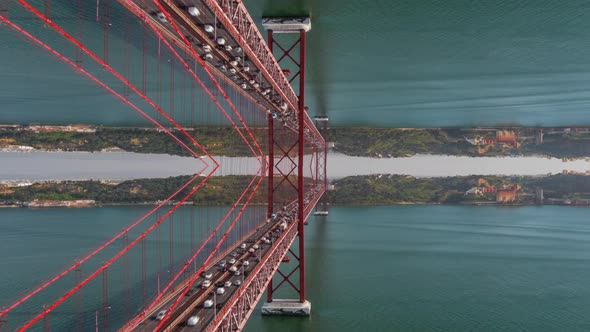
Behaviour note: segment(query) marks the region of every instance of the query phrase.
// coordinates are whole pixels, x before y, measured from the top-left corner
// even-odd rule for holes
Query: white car
[[[229,271],[232,272],[236,272],[237,271],[237,267],[235,266],[233,266],[229,268]]]
[[[195,17],[200,16],[201,13],[200,12],[198,8],[194,6],[192,6],[188,8],[188,11],[190,15]]]
[[[197,325],[199,321],[199,317],[197,316],[191,316],[187,321],[187,326],[195,326]]]
[[[233,259],[229,260],[229,264],[232,265],[236,263],[236,259],[231,258]]]
[[[256,250],[260,248],[259,247],[257,244],[255,244],[251,247]]]
[[[245,249],[247,245],[245,244],[247,243],[244,243],[240,245],[241,250],[242,249]]]
[[[272,242],[268,239],[267,238],[264,242],[267,244],[270,244]]]
[[[211,286],[211,281],[209,280],[205,280],[202,284],[202,288],[207,288]]]
[[[204,303],[204,308],[211,308],[213,305],[213,300],[206,300]]]
[[[222,287],[219,288],[218,287],[216,291],[217,295],[223,295],[225,293],[225,289]]]
[[[254,248],[250,248],[249,251],[250,253],[254,253],[255,251],[255,249]]]
[[[224,287],[230,287],[232,285],[232,281],[226,281],[224,285]]]
[[[212,278],[212,273],[206,273],[205,275],[204,273],[204,278],[209,280],[210,279]]]
[[[246,260],[244,261],[243,262],[243,266],[246,266],[244,267],[249,266],[249,262],[250,261]]]
[[[156,320],[161,321],[163,319],[167,312],[167,310],[163,310],[159,312],[158,313],[156,316]]]
[[[261,239],[262,241],[266,241],[266,237],[262,237]]]
[[[163,23],[164,23],[168,22],[166,17],[164,13],[160,12],[159,11],[156,15],[159,20]]]

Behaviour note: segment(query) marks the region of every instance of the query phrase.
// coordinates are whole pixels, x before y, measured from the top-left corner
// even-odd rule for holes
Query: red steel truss
[[[298,99],[289,82],[283,73],[278,63],[270,50],[264,40],[254,21],[241,1],[227,0],[202,0],[210,8],[211,8],[233,37],[240,44],[247,54],[270,82],[275,89],[288,104],[292,111],[298,110]]]
[[[242,286],[228,301],[206,330],[234,331],[242,329],[266,288],[269,302],[273,300],[273,293],[284,284],[290,285],[299,295],[299,302],[306,301],[305,274],[305,250],[304,229],[305,221],[327,189],[326,167],[327,163],[327,143],[305,110],[305,70],[306,32],[301,30],[294,44],[286,49],[274,40],[272,30],[268,34],[269,42],[268,46],[241,1],[229,0],[202,0],[214,13],[227,30],[235,39],[296,116],[293,123],[281,123],[268,114],[269,137],[268,156],[266,166],[263,162],[265,156],[255,137],[228,96],[159,0],[153,0],[179,35],[174,38],[166,34],[131,0],[115,0],[141,19],[158,37],[190,75],[204,90],[230,122],[260,164],[259,172],[266,170],[268,175],[268,217],[272,218],[280,189],[287,187],[295,194],[294,201],[286,205],[281,204],[282,210],[292,213],[294,220],[256,266]],[[184,202],[207,181],[219,165],[197,141],[157,103],[145,95],[145,75],[142,89],[133,85],[125,75],[120,74],[109,64],[108,53],[109,24],[107,7],[103,17],[105,54],[102,58],[91,51],[77,38],[68,33],[50,19],[51,1],[46,2],[45,14],[41,12],[24,0],[16,1],[54,30],[77,47],[76,61],[70,60],[8,19],[7,12],[0,6],[0,20],[60,58],[154,123],[195,156],[200,156],[156,120],[151,118],[127,98],[130,90],[134,92],[170,122],[198,148],[214,162],[214,169],[192,188],[189,193],[135,239],[127,238],[129,229],[140,223],[180,192],[196,181],[197,175],[161,204],[99,249],[112,243],[119,238],[125,238],[125,247],[86,278],[77,279],[76,285],[18,330],[25,330],[41,320],[49,328],[49,313],[91,281],[102,276],[103,286],[103,309],[109,305],[108,280],[108,268],[135,246],[141,246],[145,257],[145,238],[175,211]],[[237,214],[196,273],[191,277],[170,310],[169,315],[207,265],[211,263],[232,229],[245,210],[263,180],[254,177],[230,210],[220,222],[202,245],[176,273],[161,293],[139,316],[146,313],[184,273],[205,246],[219,230],[234,210],[239,209]],[[182,49],[203,67],[235,115],[242,126],[238,126],[192,69],[175,47]],[[83,54],[100,65],[125,85],[125,92],[120,94],[85,70],[81,65]],[[289,80],[278,64],[283,60],[291,59],[299,69]],[[297,260],[296,268],[285,274],[279,269],[282,259],[289,254]],[[108,329],[108,312],[103,312],[103,329]],[[278,60],[274,57],[273,46],[277,46],[282,53]],[[57,279],[77,268],[83,261],[73,265]],[[0,327],[2,317],[13,307],[0,313]],[[312,152],[311,161],[305,159],[305,154]],[[306,161],[311,174],[304,174]],[[297,238],[297,250],[290,249]],[[278,282],[273,286],[273,277],[276,273]],[[288,131],[291,139],[282,139]],[[290,85],[297,79],[296,90]],[[33,292],[31,296],[43,289],[44,285]],[[171,100],[170,113],[175,108]],[[297,270],[298,280],[293,280]],[[185,45],[178,45],[179,38]],[[15,306],[29,299],[25,298]]]
[[[37,288],[13,304],[4,309],[0,313],[0,317],[5,316],[8,312],[17,307],[50,285],[63,277],[72,271],[123,236],[150,216],[166,204],[179,193],[197,179],[198,175],[190,180],[173,194],[145,215],[129,226],[113,238],[71,266]],[[98,84],[103,88],[114,95],[126,104],[142,115],[147,118],[176,140],[194,155],[199,156],[175,136],[166,128],[128,100],[78,65],[33,36],[23,29],[11,21],[5,16],[0,16],[0,20],[23,35],[47,50]],[[216,168],[195,187],[198,188],[212,175]],[[202,160],[206,165],[199,173],[208,167],[205,161]],[[51,308],[47,308],[43,311],[49,312]],[[182,205],[179,202],[177,206]],[[204,152],[208,154],[204,149]]]
[[[290,58],[298,69],[297,73],[292,77],[291,82],[298,77],[298,90],[299,94],[298,103],[298,117],[299,121],[297,138],[294,143],[290,148],[286,149],[276,142],[274,142],[274,131],[270,131],[270,141],[275,143],[269,145],[269,149],[274,149],[275,144],[281,151],[279,165],[283,159],[289,160],[293,166],[286,174],[282,169],[277,167],[277,171],[282,179],[277,186],[269,186],[269,208],[275,201],[274,197],[275,191],[284,182],[288,182],[297,194],[297,213],[298,254],[296,255],[291,251],[297,261],[297,265],[291,272],[286,275],[279,270],[277,270],[282,279],[275,287],[270,279],[267,293],[267,301],[272,302],[273,294],[283,283],[287,282],[299,295],[299,301],[303,303],[306,299],[305,292],[305,268],[304,211],[306,207],[306,202],[304,201],[305,189],[304,167],[306,115],[305,106],[305,70],[306,32],[302,30],[299,34],[299,37],[292,46],[286,49],[274,40],[273,32],[271,29],[268,33],[268,43],[272,54],[275,44],[284,52],[278,61],[280,61],[287,56]],[[299,274],[298,287],[289,278],[299,269]],[[298,61],[291,55],[296,45],[299,45]],[[297,169],[297,185],[291,181],[290,177],[295,169]],[[297,161],[293,160],[292,156],[294,148],[296,148]],[[269,151],[269,155],[274,154],[274,151]]]
[[[304,225],[307,218],[327,189],[327,179],[326,174],[328,145],[312,122],[310,131],[307,125],[309,118],[305,109],[305,64],[306,36],[304,31],[299,32],[299,37],[291,47],[284,48],[274,40],[272,31],[268,31],[269,50],[272,54],[273,46],[278,46],[282,52],[277,63],[286,58],[291,59],[299,69],[290,79],[289,84],[298,78],[298,86],[299,98],[297,99],[298,115],[297,138],[293,141],[280,141],[275,135],[275,125],[272,115],[268,117],[269,136],[268,167],[268,217],[272,218],[277,199],[276,194],[283,184],[293,189],[297,195],[296,201],[283,208],[283,211],[292,211],[296,216],[296,222],[291,223],[288,228],[252,272],[238,292],[233,295],[206,329],[206,331],[241,331],[266,288],[269,302],[273,300],[273,293],[285,283],[291,286],[299,295],[299,302],[306,301],[305,285],[305,256]],[[306,150],[306,143],[310,143],[313,154],[310,166],[313,186],[307,189],[304,173],[304,157]],[[297,261],[297,266],[288,273],[280,272],[279,267],[283,259],[289,252]],[[244,28],[245,17],[235,16],[237,26]],[[292,252],[291,247],[298,237],[298,253]],[[280,280],[277,285],[273,285],[273,276],[278,273]],[[234,3],[234,14],[239,11],[241,3]],[[247,35],[259,41],[260,36],[256,29],[257,34]],[[298,44],[299,52],[298,56],[291,55]],[[299,281],[291,280],[298,269]],[[287,163],[287,167],[278,167]],[[296,176],[297,182],[292,181]]]
[[[269,285],[274,275],[278,270],[284,256],[289,252],[291,247],[299,233],[299,222],[292,222],[278,240],[274,243],[272,247],[261,260],[261,261],[250,274],[238,291],[230,298],[216,317],[204,331],[241,331],[246,323],[264,292]],[[307,207],[303,212],[302,219],[307,219],[315,205],[321,197],[323,192],[320,186],[312,190],[308,191],[304,197],[310,201]],[[286,211],[299,211],[299,204],[294,202],[287,207]]]
[[[311,137],[321,140],[321,136],[306,111],[302,115],[299,109],[300,101],[295,92],[291,86],[291,82],[285,76],[279,64],[272,51],[272,44],[269,39],[269,45],[265,42],[263,37],[242,1],[228,0],[202,0],[216,15],[233,37],[244,50],[257,67],[280,95],[287,104],[290,110],[295,113],[297,118],[301,116],[308,128],[306,132],[306,139],[311,140]],[[292,123],[290,128],[297,129],[298,123]]]
[[[323,146],[320,146],[320,150],[317,153],[317,157],[318,159],[316,164],[317,168],[316,169],[317,183],[325,188],[325,192],[316,208],[321,207],[321,211],[328,212],[328,199],[327,194],[328,188],[327,165],[329,146],[328,147],[329,142],[328,129],[328,121],[323,120],[321,129],[324,139]],[[316,128],[318,124],[316,120]]]

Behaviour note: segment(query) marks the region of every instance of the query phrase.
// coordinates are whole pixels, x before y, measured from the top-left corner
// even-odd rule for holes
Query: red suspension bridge
[[[36,329],[53,330],[138,330],[175,331],[188,328],[210,331],[234,331],[242,329],[266,290],[267,295],[263,313],[309,315],[312,305],[306,300],[304,224],[317,204],[325,207],[327,148],[327,117],[311,119],[305,105],[306,32],[311,28],[309,18],[266,18],[264,24],[268,31],[266,42],[241,0],[85,0],[51,1],[0,0],[0,17],[3,33],[9,33],[43,56],[43,60],[68,69],[67,77],[85,84],[92,82],[97,93],[118,101],[122,112],[136,113],[138,123],[153,125],[203,165],[184,183],[167,183],[169,195],[134,220],[125,221],[121,231],[58,273],[41,282],[0,308],[0,331]],[[236,181],[231,191],[216,183],[212,175],[222,164],[207,150],[224,145],[224,140],[199,142],[196,134],[203,127],[232,128],[241,150],[249,152],[258,161],[258,171],[247,181]],[[215,192],[233,202],[227,206],[211,208],[197,198],[202,191]],[[277,293],[293,299],[275,300]]]

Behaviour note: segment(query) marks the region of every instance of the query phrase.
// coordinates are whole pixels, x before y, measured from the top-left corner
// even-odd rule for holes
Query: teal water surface
[[[244,331],[532,331],[589,331],[590,323],[586,310],[590,302],[590,287],[587,281],[590,276],[590,225],[587,218],[587,209],[560,207],[526,207],[514,208],[447,206],[384,206],[380,207],[333,207],[327,219],[314,218],[307,229],[307,295],[312,304],[312,318],[276,318],[262,317],[255,311]]]
[[[487,1],[459,0],[442,1],[434,0],[361,0],[249,0],[245,2],[255,18],[265,15],[299,15],[309,13],[312,17],[312,29],[308,36],[308,100],[311,110],[328,113],[333,126],[365,126],[426,127],[488,125],[590,125],[587,109],[590,102],[590,77],[588,70],[590,63],[590,4],[583,0],[561,1],[557,0]]]
[[[0,209],[0,251],[4,253],[0,258],[0,305],[4,307],[10,305],[81,259],[150,211],[152,206],[111,206],[73,209]],[[228,211],[228,207],[192,207],[186,206],[179,209],[107,269],[108,319],[108,330],[115,330],[136,314],[143,304],[144,291],[147,299],[155,298],[159,285],[163,288],[196,250],[201,246],[217,224]],[[149,217],[127,233],[127,240],[124,235],[76,269],[28,300],[4,317],[0,327],[12,331],[41,311],[44,305],[54,302],[82,280],[89,276],[158,220],[168,209],[164,207],[160,211]],[[103,282],[105,273],[101,273],[73,296],[67,299],[48,316],[52,331],[92,330],[95,326],[95,313],[103,308]],[[241,221],[228,234],[226,244],[219,246],[222,252],[257,225],[261,215],[266,211],[261,207],[249,207],[244,210]],[[199,255],[187,271],[193,271],[202,264],[227,228],[227,222],[220,229],[220,233],[204,246],[203,255]],[[31,327],[33,331],[42,330],[45,320]],[[101,312],[100,319],[101,332],[104,318]],[[144,268],[147,283],[142,282]],[[229,216],[232,221],[236,213]],[[141,249],[145,243],[145,252]]]
[[[313,29],[308,38],[308,103],[313,113],[328,113],[333,125],[417,127],[495,125],[589,125],[590,83],[590,5],[584,0],[559,1],[555,0],[485,1],[452,0],[338,1],[245,0],[255,19],[265,14],[289,15],[310,13],[313,17]],[[587,208],[537,207],[388,206],[384,207],[333,207],[327,220],[313,219],[307,229],[308,296],[314,309],[311,319],[263,318],[255,311],[245,330],[251,331],[590,331],[586,309],[590,304],[590,228]],[[97,87],[3,26],[0,30],[0,102],[0,122],[76,122],[102,124],[146,124],[139,117]],[[0,304],[5,304],[110,237],[142,212],[144,208],[107,208],[71,210],[0,210],[0,248],[4,254],[0,260]],[[72,330],[72,310],[69,306],[50,318],[53,329]],[[83,298],[89,320],[100,305],[100,293]],[[54,298],[52,294],[25,308],[20,318],[31,316],[42,304]],[[85,24],[86,37],[101,38],[101,24]],[[123,39],[116,19],[111,41],[119,46]],[[121,59],[124,47],[111,47],[111,57]],[[56,14],[68,6],[54,0]],[[112,325],[122,320],[113,310]],[[62,48],[74,54],[73,48],[60,41]],[[49,34],[36,22],[40,35]],[[120,17],[113,7],[113,18]]]
[[[366,126],[422,127],[496,125],[532,125],[557,126],[590,125],[587,108],[590,104],[590,37],[590,5],[584,0],[560,1],[556,0],[488,1],[454,0],[448,1],[426,0],[422,1],[404,0],[387,1],[323,0],[319,1],[287,0],[246,0],[245,4],[256,21],[264,15],[292,15],[311,14],[313,27],[308,36],[307,101],[312,113],[327,113],[334,126]],[[37,47],[29,45],[8,28],[2,27],[0,36],[5,42],[0,45],[0,97],[4,105],[0,111],[0,122],[80,122],[110,124],[146,124],[142,118],[90,82]],[[113,5],[112,18],[110,60],[122,71],[125,37],[125,19],[121,7]],[[84,39],[97,54],[102,55],[102,25],[94,20],[93,2],[87,2]],[[75,55],[72,46],[29,20],[25,14],[15,11],[12,18],[55,44],[69,56]],[[131,76],[137,79],[141,69],[141,27],[132,24]],[[75,20],[62,17],[75,17],[71,2],[53,2],[53,12],[63,25],[75,32]],[[148,89],[155,99],[155,63],[150,55]],[[169,84],[165,80],[161,90],[163,108],[169,109]],[[158,41],[150,40],[151,55]],[[94,66],[87,58],[83,66]],[[176,118],[180,108],[177,95]],[[183,83],[178,81],[176,87],[177,92]],[[120,82],[113,85],[121,92]],[[207,119],[197,117],[197,124]]]
[[[587,281],[590,276],[590,229],[585,208],[547,206],[510,208],[449,206],[383,206],[379,207],[333,207],[326,219],[313,216],[307,229],[307,292],[313,310],[311,318],[264,318],[255,310],[246,327],[246,331],[580,331],[590,330],[590,320],[585,312],[590,302],[590,288]],[[0,267],[11,267],[0,275],[0,292],[4,304],[33,285],[51,275],[119,230],[123,224],[144,212],[143,208],[111,208],[65,210],[0,210],[0,249],[7,254],[0,261]],[[113,285],[111,323],[113,328],[124,319],[121,285]],[[74,323],[73,309],[67,305],[51,316],[52,327],[71,328]],[[84,304],[88,317],[87,324],[101,302],[99,279],[96,292],[85,292]],[[25,311],[12,319],[28,317],[39,309],[40,300],[25,306]],[[111,278],[120,278],[119,270],[113,270]],[[65,285],[70,286],[74,281],[69,277]]]

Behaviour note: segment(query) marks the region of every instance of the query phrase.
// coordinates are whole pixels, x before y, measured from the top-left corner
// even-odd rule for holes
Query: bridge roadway
[[[212,73],[254,102],[264,106],[270,112],[285,126],[296,131],[299,125],[296,103],[297,98],[286,77],[280,72],[280,78],[267,72],[267,68],[261,68],[258,59],[246,51],[252,47],[261,48],[263,53],[270,52],[266,45],[241,45],[230,32],[233,27],[224,26],[225,22],[213,12],[209,6],[203,3],[207,0],[161,0],[160,3],[173,20],[174,24],[167,19],[157,15],[163,11],[153,2],[136,0],[128,1],[118,0],[121,4],[161,34],[174,45],[191,55],[191,51],[184,42],[186,40]],[[314,142],[322,137],[307,113],[304,120],[306,124],[304,136],[310,142]],[[255,24],[249,14],[239,20],[244,20],[249,31],[255,31],[260,36]],[[187,10],[192,7],[198,8],[199,16],[190,15]],[[235,2],[237,16],[245,14],[238,10],[243,4]],[[286,85],[283,90],[277,86],[277,81],[283,81]],[[280,67],[271,54],[274,64],[279,72]],[[206,31],[207,26],[214,27],[214,32]],[[217,42],[220,38],[224,40],[223,46]],[[176,29],[180,30],[182,37],[177,33]]]
[[[162,0],[161,4],[172,17],[177,26],[182,32],[190,43],[192,47],[205,62],[207,66],[217,77],[222,79],[238,91],[242,91],[252,100],[274,110],[278,113],[283,112],[277,94],[272,94],[272,83],[262,75],[256,65],[246,54],[226,28],[220,28],[222,23],[211,10],[202,0]],[[147,19],[175,44],[190,54],[183,40],[179,36],[171,22],[158,18],[157,14],[161,12],[160,8],[152,1],[146,1],[132,0],[138,5],[135,9],[130,4],[125,5],[137,15],[138,9],[145,14]],[[189,7],[199,8],[199,16],[192,16],[187,11]],[[208,32],[203,28],[207,25],[215,28],[214,32]],[[225,40],[224,45],[219,45],[217,40],[221,38]]]
[[[245,241],[246,249],[241,249],[242,243],[237,243],[228,255],[222,256],[199,276],[189,292],[167,320],[162,331],[188,331],[203,330],[208,325],[225,303],[240,288],[234,283],[237,281],[242,282],[255,267],[272,246],[273,241],[281,235],[282,231],[281,226],[282,222],[291,223],[294,219],[294,215],[287,212],[279,212],[275,221],[268,221],[261,226],[249,237]],[[156,319],[158,313],[169,308],[176,299],[185,284],[169,296],[165,297],[134,330],[141,331],[153,331],[160,321]],[[232,281],[232,286],[224,287],[225,293],[221,295],[215,294],[220,285],[228,281]],[[211,273],[211,286],[203,289],[202,284],[205,280],[204,275]],[[199,320],[196,326],[187,326],[187,320],[193,316],[198,316]],[[204,308],[204,303],[207,299],[214,301],[213,307]],[[236,275],[228,270],[234,265],[241,274]],[[220,268],[219,264],[222,260],[226,262],[226,268]],[[268,245],[262,240],[264,236],[272,242]],[[260,248],[252,253],[248,252],[256,245]],[[228,264],[231,259],[237,260],[233,265]],[[250,262],[247,266],[242,265],[244,261]]]

